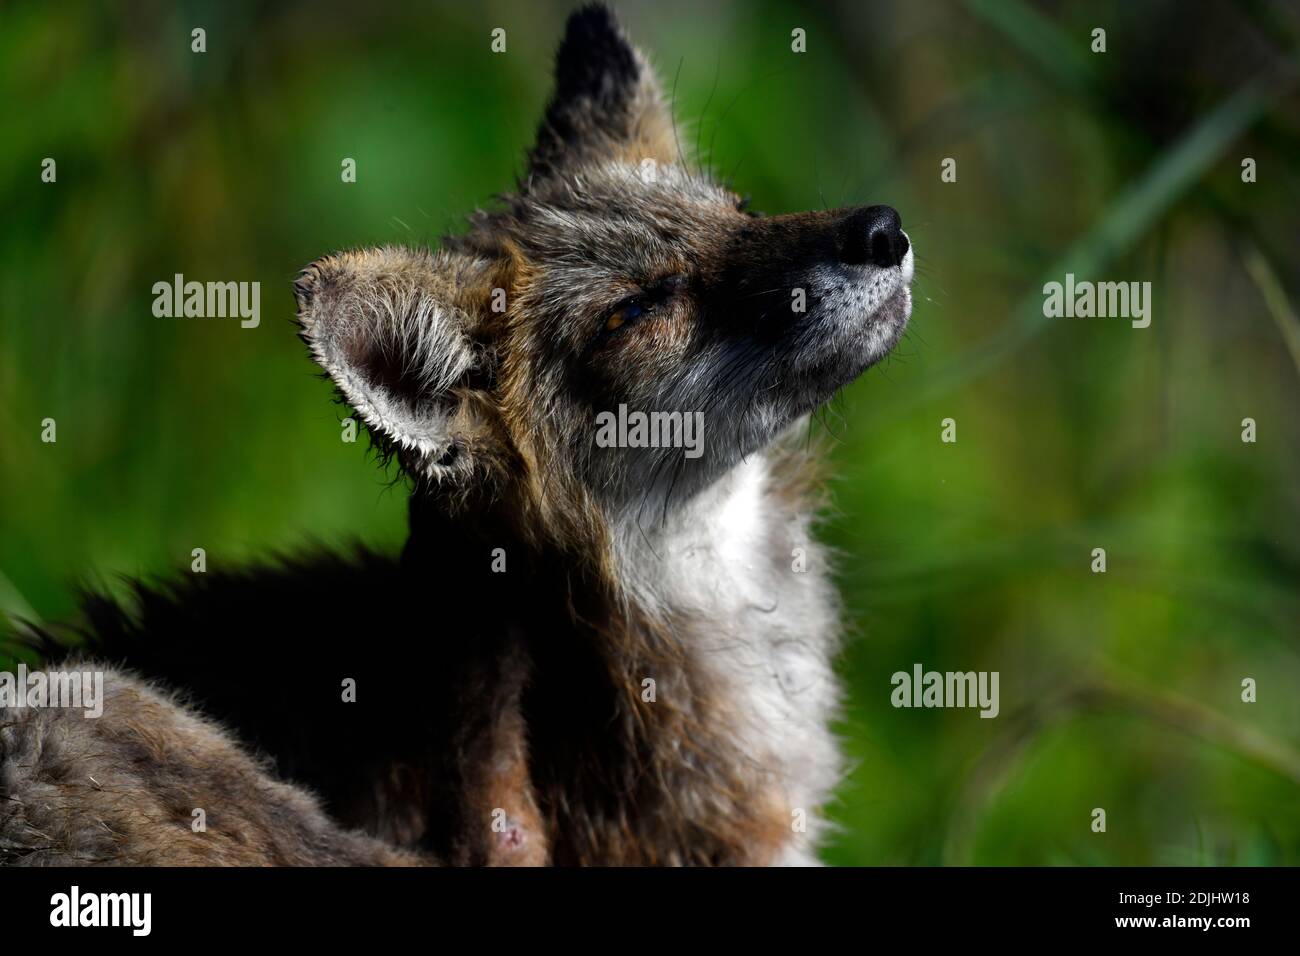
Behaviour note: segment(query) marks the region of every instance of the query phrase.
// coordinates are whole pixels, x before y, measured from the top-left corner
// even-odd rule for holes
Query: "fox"
[[[85,780],[119,769],[115,801],[172,804],[146,821],[116,819],[111,849],[129,858],[138,838],[158,863],[196,860],[189,808],[206,791],[223,838],[270,863],[497,865],[813,866],[831,829],[825,810],[846,767],[834,730],[842,695],[832,664],[845,630],[829,552],[814,535],[825,501],[822,446],[810,438],[809,416],[893,350],[911,319],[914,252],[896,209],[879,205],[762,216],[728,186],[683,160],[672,110],[649,62],[602,3],[571,13],[555,59],[554,89],[515,187],[432,250],[392,245],[339,251],[308,264],[294,284],[299,334],[339,401],[363,422],[382,463],[393,463],[409,488],[407,542],[397,555],[357,546],[272,557],[256,565],[133,585],[129,600],[86,593],[80,624],[31,633],[44,659],[100,660],[120,688],[94,730],[65,733],[58,773],[24,755],[0,709],[0,851],[50,863],[72,857],[53,837],[94,828],[108,797]],[[620,410],[660,417],[659,440],[598,440],[597,418]],[[38,821],[28,791],[39,784],[56,800]],[[699,424],[685,442],[681,421]]]

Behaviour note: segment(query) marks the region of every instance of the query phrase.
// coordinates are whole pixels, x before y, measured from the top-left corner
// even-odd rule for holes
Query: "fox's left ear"
[[[647,59],[629,43],[611,11],[601,3],[581,8],[570,16],[556,59],[555,90],[539,129],[537,142],[529,157],[532,176],[540,177],[584,163],[612,159],[637,164],[648,158],[662,164],[674,163],[677,154],[671,114]]]
[[[498,451],[482,388],[490,373],[473,335],[485,304],[479,301],[487,291],[490,264],[462,254],[385,247],[337,253],[308,265],[295,284],[301,333],[316,360],[385,449],[395,453],[407,473],[439,482],[463,481]]]

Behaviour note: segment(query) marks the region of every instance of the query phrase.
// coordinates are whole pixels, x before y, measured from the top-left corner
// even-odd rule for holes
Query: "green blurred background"
[[[917,302],[911,330],[894,357],[850,388],[822,418],[835,437],[835,513],[828,518],[853,631],[841,664],[850,694],[842,729],[855,766],[831,812],[841,826],[825,857],[840,864],[1240,864],[1300,862],[1300,256],[1300,102],[1295,91],[1300,15],[1284,2],[844,2],[811,7],[782,3],[618,3],[623,20],[674,93],[684,144],[768,213],[881,201],[898,207],[918,252]],[[196,545],[223,564],[316,540],[398,546],[404,534],[404,494],[339,435],[339,412],[293,333],[291,281],[302,264],[343,245],[432,242],[514,180],[543,105],[567,3],[307,3],[10,4],[0,10],[0,189],[0,611],[48,622],[74,615],[73,583],[184,569]],[[1002,714],[891,708],[889,675],[919,662],[934,670],[999,670]],[[1154,322],[1042,318],[1042,284],[1069,271],[1083,279],[1152,282]],[[262,282],[262,323],[153,317],[151,285],[180,272],[188,279]],[[0,666],[22,654],[0,624]],[[207,54],[190,53],[192,28],[207,29]],[[492,28],[507,29],[507,53],[489,52]],[[40,182],[42,158],[57,159],[57,183]],[[1240,701],[1244,677],[1258,680],[1258,703]],[[356,158],[357,183],[340,182],[342,158]],[[1107,29],[1107,53],[1089,51],[1094,27]],[[1241,158],[1257,160],[1258,182],[1242,183]],[[958,442],[940,442],[940,421],[955,418]],[[807,30],[807,53],[789,51],[794,27]],[[1107,833],[1091,832],[1092,808],[1107,810]],[[1094,547],[1108,553],[1106,574],[1089,571]],[[57,420],[57,444],[40,442],[44,418]],[[940,181],[943,158],[957,159],[957,182]],[[1258,442],[1240,440],[1244,417],[1257,421]],[[224,653],[256,657],[234,634]]]

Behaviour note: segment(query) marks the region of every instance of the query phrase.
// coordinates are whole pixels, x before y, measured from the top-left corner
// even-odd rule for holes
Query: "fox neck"
[[[517,701],[530,781],[518,802],[536,806],[550,857],[556,863],[809,863],[822,826],[818,811],[838,781],[841,762],[829,727],[839,701],[830,663],[838,632],[837,607],[823,552],[810,537],[811,508],[801,488],[807,464],[771,450],[756,454],[657,522],[611,519],[605,540],[590,542],[583,562],[569,546],[541,550],[523,545],[503,520],[452,518],[431,499],[412,498],[412,534],[405,557],[408,568],[440,568],[450,594],[479,594],[480,644],[494,630],[527,659],[530,676]],[[506,573],[489,573],[488,557],[498,545],[509,555]]]
[[[722,737],[741,762],[730,770],[758,792],[774,822],[779,819],[784,831],[776,861],[809,863],[822,825],[819,810],[838,781],[841,760],[829,726],[838,706],[838,688],[830,665],[839,632],[838,609],[823,550],[810,538],[811,509],[799,486],[806,462],[769,452],[753,455],[653,528],[629,520],[617,527],[613,552],[619,581],[637,615],[670,629],[693,679],[688,682],[698,699],[681,705],[710,710],[710,731]]]

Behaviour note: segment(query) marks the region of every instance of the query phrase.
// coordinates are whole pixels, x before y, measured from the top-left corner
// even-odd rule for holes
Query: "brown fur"
[[[419,865],[423,860],[365,835],[344,830],[326,817],[311,794],[273,778],[265,765],[249,756],[215,725],[190,711],[174,699],[121,672],[106,671],[104,713],[100,718],[87,718],[81,710],[57,708],[0,708],[0,862],[13,865],[58,866],[97,865]],[[193,832],[194,809],[206,812],[206,831]]]

